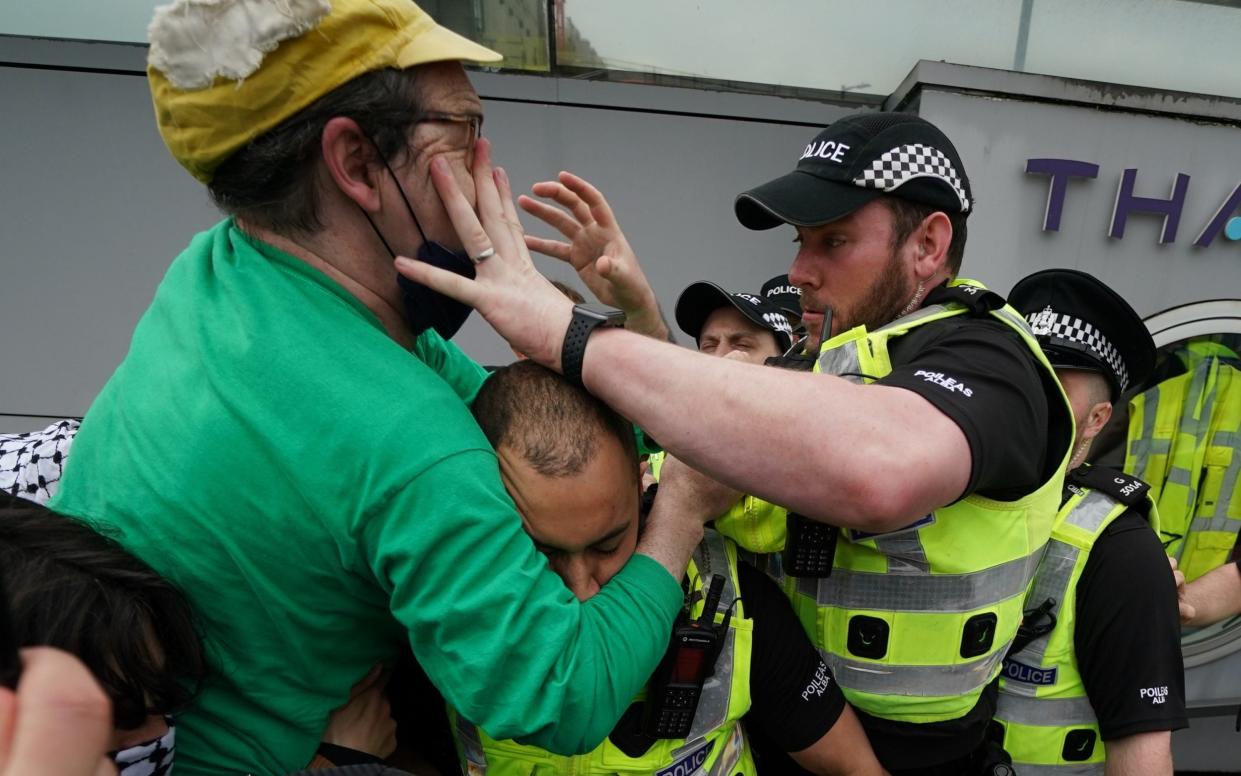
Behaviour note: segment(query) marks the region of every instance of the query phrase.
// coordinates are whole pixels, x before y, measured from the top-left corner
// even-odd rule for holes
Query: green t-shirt
[[[679,583],[650,558],[638,555],[596,597],[580,605],[531,544],[500,481],[494,453],[467,409],[486,372],[432,331],[421,335],[411,354],[390,338],[367,308],[324,274],[223,222],[196,237],[171,267],[134,333],[129,353],[93,404],[81,427],[53,508],[98,526],[179,586],[195,608],[214,674],[198,703],[179,720],[177,773],[240,772],[282,775],[309,763],[330,713],[374,663],[392,660],[403,636],[447,700],[498,737],[517,737],[558,752],[588,752],[604,738],[661,657],[682,596]]]

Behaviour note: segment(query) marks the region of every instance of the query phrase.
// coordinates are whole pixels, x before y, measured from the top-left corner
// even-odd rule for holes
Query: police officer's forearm
[[[702,520],[670,513],[668,509],[660,510],[657,504],[652,510],[636,551],[653,559],[678,580],[683,577],[694,549],[702,540],[704,531]]]
[[[678,581],[682,578],[694,549],[703,539],[703,524],[719,513],[720,508],[713,498],[717,485],[674,459],[668,458],[664,462],[658,495],[650,511],[637,551],[650,557],[661,565]]]
[[[597,331],[586,350],[583,378],[588,388],[656,438],[665,449],[723,483],[815,518],[841,525],[882,530],[898,527],[960,497],[967,482],[971,466],[969,446],[958,426],[912,391],[880,386],[860,386],[826,375],[791,372],[706,356],[617,330]]]
[[[1224,566],[1213,570],[1186,585],[1185,599],[1195,610],[1194,616],[1183,624],[1194,627],[1202,627],[1241,613],[1241,572],[1236,563],[1229,563]]]
[[[1171,731],[1155,731],[1106,741],[1106,758],[1105,772],[1106,776],[1173,776],[1173,763],[1170,743]]]

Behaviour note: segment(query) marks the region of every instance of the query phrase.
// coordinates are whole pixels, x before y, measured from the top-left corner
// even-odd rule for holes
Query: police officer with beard
[[[420,261],[397,260],[399,272],[475,306],[514,346],[584,386],[656,437],[671,455],[664,469],[694,467],[736,498],[744,491],[841,530],[830,577],[798,579],[790,592],[800,617],[860,717],[882,764],[893,773],[959,774],[974,771],[996,703],[995,679],[1022,617],[1025,594],[1059,506],[1072,435],[1071,413],[1054,373],[1022,317],[981,285],[958,277],[973,198],[959,154],[945,135],[920,117],[898,114],[865,114],[841,119],[795,152],[797,169],[739,196],[735,215],[749,229],[793,226],[799,245],[788,276],[802,291],[803,322],[814,340],[832,311],[827,341],[806,343],[818,356],[813,375],[698,355],[617,329],[613,313],[568,304],[535,273],[525,249],[505,241],[513,218],[503,188],[486,169],[475,169],[481,219],[461,205],[455,180],[437,175],[436,185],[471,256],[500,245],[471,281],[448,275]],[[598,191],[570,175],[536,186],[536,194],[552,197],[571,212],[549,220],[572,242],[612,214]],[[605,275],[615,257],[605,253],[596,262]],[[613,218],[617,251],[628,249]]]

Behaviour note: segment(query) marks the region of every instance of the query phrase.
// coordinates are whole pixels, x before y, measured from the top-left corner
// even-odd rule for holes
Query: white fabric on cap
[[[176,87],[183,90],[196,90],[209,87],[218,76],[239,82],[257,71],[266,53],[273,51],[284,40],[297,37],[316,26],[331,10],[330,0],[177,0],[170,4],[157,7],[148,29],[149,49],[148,64],[160,72]]]
[[[1102,333],[1087,321],[1065,314],[1056,312],[1049,305],[1040,311],[1026,316],[1034,336],[1049,336],[1082,346],[1096,357],[1104,360],[1112,369],[1118,381],[1121,394],[1127,389],[1129,380],[1126,367],[1120,353]]]
[[[923,144],[912,144],[893,148],[885,152],[854,179],[854,185],[890,192],[913,179],[927,177],[939,179],[951,187],[961,204],[961,212],[968,212],[971,205],[952,162],[939,150]]]

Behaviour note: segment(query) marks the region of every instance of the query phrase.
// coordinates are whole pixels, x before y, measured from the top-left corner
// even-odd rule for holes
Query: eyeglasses
[[[464,148],[467,169],[472,168],[475,141],[481,136],[482,116],[477,114],[461,114],[434,112],[420,112],[414,119],[414,125],[431,124],[443,126],[448,135],[444,141],[449,148]]]

